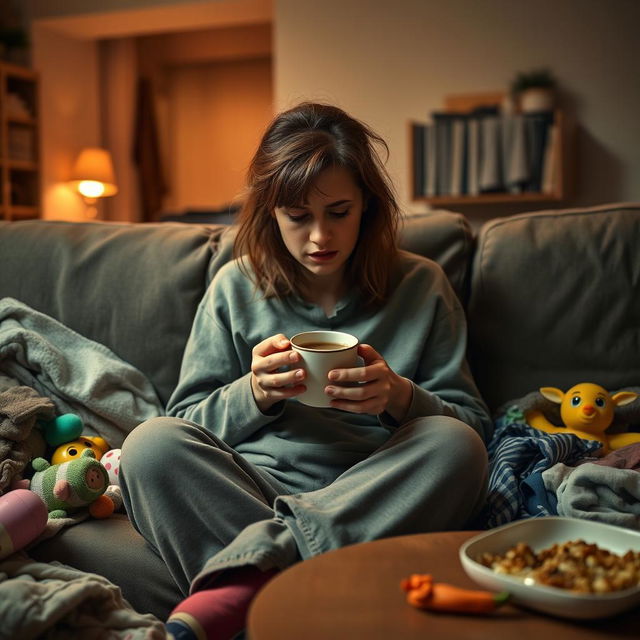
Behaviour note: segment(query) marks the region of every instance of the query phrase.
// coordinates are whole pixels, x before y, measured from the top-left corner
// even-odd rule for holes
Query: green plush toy
[[[89,506],[90,513],[96,517],[106,517],[113,512],[113,501],[104,494],[108,486],[108,473],[104,466],[96,459],[92,449],[86,449],[80,457],[60,464],[52,465],[43,458],[37,458],[32,461],[32,465],[35,470],[29,488],[43,499],[49,512],[49,518],[62,518],[82,507]]]

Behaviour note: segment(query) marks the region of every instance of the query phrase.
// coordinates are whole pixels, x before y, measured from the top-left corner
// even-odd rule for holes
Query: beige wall
[[[636,0],[388,0],[324,0],[320,2],[276,1],[276,104],[284,108],[303,98],[317,98],[335,102],[375,127],[388,141],[392,150],[389,165],[403,202],[409,200],[407,128],[408,119],[424,120],[429,111],[441,108],[444,95],[505,89],[516,72],[548,65],[556,75],[565,94],[565,106],[578,120],[576,155],[578,180],[576,196],[570,203],[596,204],[605,201],[640,200],[640,78],[639,74],[640,48],[640,3]],[[465,207],[465,214],[483,216],[512,211],[514,207],[483,209]],[[423,210],[426,205],[406,203],[407,209]]]
[[[233,201],[243,188],[247,167],[256,147],[257,141],[271,118],[273,107],[271,73],[271,57],[175,67],[169,72],[168,91],[170,133],[167,174],[170,178],[170,194],[165,203],[165,210],[178,211],[188,208],[221,208]]]
[[[33,34],[33,51],[34,67],[40,71],[41,157],[42,164],[43,210],[45,218],[62,217],[69,219],[83,219],[86,208],[79,196],[71,191],[66,185],[73,162],[82,147],[101,145],[100,133],[98,125],[100,116],[99,93],[99,62],[96,46],[91,42],[67,38],[56,32],[45,28],[41,29],[35,27]],[[56,64],[49,66],[47,73],[42,73],[42,61],[52,60],[55,55]]]
[[[558,77],[565,96],[565,106],[578,125],[574,158],[578,177],[576,195],[567,204],[595,204],[608,201],[640,200],[640,136],[636,120],[640,109],[640,83],[638,79],[640,4],[637,0],[380,0],[272,0],[275,11],[274,71],[276,107],[283,108],[301,99],[316,98],[335,102],[375,127],[388,141],[391,149],[389,167],[406,210],[421,211],[426,205],[409,203],[407,120],[425,118],[429,112],[440,107],[446,94],[505,89],[517,71],[548,65]],[[82,32],[94,38],[104,20],[87,19],[114,6],[104,0],[79,0],[65,3],[31,0],[32,16],[44,18],[64,13],[70,17],[56,26],[78,38]],[[160,16],[174,9],[173,22],[165,25],[168,32],[174,29],[178,16],[186,19],[196,15],[198,8],[212,10],[225,5],[224,20],[233,5],[268,15],[270,2],[254,0],[191,2],[151,0],[122,0],[117,9],[161,7],[149,23],[157,33],[162,29]],[[57,144],[43,144],[43,150],[62,156],[81,140],[55,133],[47,126],[43,134]],[[484,209],[457,207],[475,218],[515,211],[515,206]],[[126,11],[120,11],[119,21],[109,23],[111,31],[127,31]],[[72,89],[78,81],[59,69],[55,78],[64,77]],[[69,67],[77,63],[71,55],[59,59]],[[88,96],[89,113],[95,109],[92,96]],[[135,22],[141,30],[145,23]]]
[[[173,2],[141,2],[136,10],[136,0],[120,3],[117,9],[100,1],[86,2],[71,11],[72,2],[61,5],[35,0],[29,4],[33,45],[32,62],[43,78],[40,96],[43,115],[41,139],[43,166],[42,186],[44,218],[81,219],[86,211],[82,201],[66,184],[74,157],[83,146],[100,145],[109,148],[113,155],[119,194],[98,204],[98,216],[112,220],[140,220],[136,174],[131,157],[136,78],[139,73],[162,76],[166,67],[215,61],[261,58],[271,53],[271,22],[272,10],[271,0],[232,0]],[[257,85],[257,91],[242,96],[253,106],[252,114],[268,110],[259,122],[253,117],[252,137],[257,138],[272,110],[272,90],[270,77]],[[167,100],[160,99],[158,103],[162,132],[170,131]],[[49,108],[60,103],[66,104],[71,100],[84,108],[81,115],[70,109]],[[207,206],[212,206],[223,196],[217,191]],[[225,187],[227,192],[237,190],[237,180]],[[178,208],[193,205],[191,201],[178,203],[173,201]],[[163,135],[164,149],[168,149],[170,136]],[[184,188],[180,192],[190,197],[193,189]],[[235,155],[224,150],[222,156]]]

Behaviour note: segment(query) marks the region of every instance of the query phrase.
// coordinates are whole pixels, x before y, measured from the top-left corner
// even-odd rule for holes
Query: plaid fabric
[[[598,442],[584,440],[573,434],[549,434],[529,426],[524,419],[524,415],[518,407],[514,406],[496,419],[494,435],[488,447],[490,472],[488,496],[483,518],[486,527],[491,528],[534,515],[526,509],[523,482],[533,474],[540,473],[559,462],[572,465],[591,457],[600,446]],[[543,505],[539,505],[536,516],[551,515]]]

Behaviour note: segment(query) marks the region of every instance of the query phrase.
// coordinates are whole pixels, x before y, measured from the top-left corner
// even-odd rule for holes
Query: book
[[[435,195],[440,196],[445,196],[450,195],[451,177],[451,156],[452,152],[451,145],[452,121],[452,114],[445,112],[433,112],[432,117],[434,123],[435,137],[435,141],[437,152],[436,156]]]
[[[425,155],[424,140],[424,133],[425,125],[417,123],[411,123],[412,152],[413,182],[413,197],[420,197],[425,195],[424,174],[424,159]]]
[[[437,193],[436,177],[437,161],[437,143],[435,133],[435,127],[433,123],[427,125],[428,132],[427,137],[428,141],[426,151],[425,161],[426,169],[425,168],[426,194],[427,197],[434,197]]]
[[[502,155],[500,118],[496,115],[487,115],[480,120],[481,143],[479,187],[480,192],[494,192],[503,190],[504,186],[502,180]]]
[[[426,123],[422,128],[423,144],[423,161],[422,190],[422,195],[425,196],[427,195],[427,184],[428,164],[429,134],[430,134],[429,127]]]
[[[458,196],[466,193],[467,189],[467,117],[461,114],[452,117],[451,126],[451,167],[450,171],[451,175],[449,190],[449,194],[453,196]]]
[[[529,162],[529,170],[530,174],[526,189],[531,192],[541,192],[542,188],[542,179],[544,156],[548,130],[553,122],[553,112],[539,112],[524,115],[526,124],[527,138],[527,146]]]
[[[467,129],[467,156],[466,154],[467,166],[466,174],[467,180],[467,186],[466,193],[469,195],[479,195],[479,177],[480,155],[480,119],[474,115],[468,118]]]
[[[542,179],[542,193],[552,194],[556,192],[559,186],[560,168],[560,134],[558,125],[554,123],[550,127],[548,133],[543,162]]]
[[[506,116],[510,121],[509,141],[507,155],[505,159],[506,170],[505,173],[505,184],[508,190],[512,193],[520,193],[524,191],[530,180],[529,155],[527,140],[527,131],[524,116],[520,114],[512,116]]]
[[[35,141],[34,132],[32,129],[19,126],[14,126],[8,129],[8,141],[7,145],[9,159],[14,160],[31,162],[35,161]]]

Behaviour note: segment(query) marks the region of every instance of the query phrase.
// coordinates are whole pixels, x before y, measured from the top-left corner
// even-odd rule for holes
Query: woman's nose
[[[323,244],[329,238],[330,234],[328,226],[325,222],[316,222],[312,227],[310,231],[310,241],[316,244]]]

